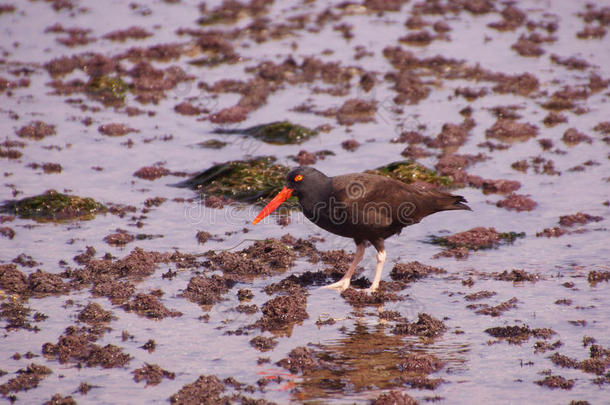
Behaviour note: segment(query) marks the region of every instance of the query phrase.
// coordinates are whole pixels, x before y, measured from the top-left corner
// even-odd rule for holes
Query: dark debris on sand
[[[518,238],[526,236],[524,233],[508,232],[498,232],[494,228],[476,227],[467,231],[461,232],[445,237],[432,237],[432,243],[444,246],[445,250],[434,256],[437,257],[443,256],[450,257],[454,257],[461,259],[468,257],[470,251],[475,251],[483,249],[498,248],[502,243],[509,244]]]
[[[352,288],[349,288],[341,293],[341,296],[351,305],[355,307],[377,305],[392,301],[403,301],[402,297],[394,293],[384,291],[382,284],[381,288],[377,291],[370,293]]]
[[[46,123],[41,121],[33,121],[28,124],[22,127],[17,131],[17,135],[22,138],[24,138],[36,140],[40,140],[48,136],[55,135],[56,133],[55,126]]]
[[[67,274],[74,282],[86,284],[91,282],[95,283],[97,277],[103,275],[115,276],[119,278],[140,279],[147,277],[153,274],[157,268],[157,263],[168,263],[171,257],[167,254],[156,252],[149,252],[139,248],[135,248],[127,255],[121,259],[113,260],[108,258],[100,259],[96,259],[88,261],[85,267],[72,271]]]
[[[167,378],[171,380],[175,379],[175,373],[162,369],[161,367],[155,364],[150,364],[146,363],[141,367],[133,371],[134,379],[135,382],[146,381],[146,386],[153,385],[157,385],[161,382],[163,378]]]
[[[342,252],[319,252],[314,244],[315,240],[307,239],[296,239],[287,233],[279,240],[273,238],[255,242],[250,246],[237,252],[223,251],[219,253],[209,251],[206,255],[211,264],[211,268],[221,270],[225,276],[214,275],[210,277],[200,276],[193,277],[184,295],[191,300],[203,304],[213,304],[221,299],[221,295],[227,292],[237,281],[250,281],[253,277],[270,276],[288,270],[298,257],[302,257],[313,263],[317,263],[322,255],[323,263],[334,264],[339,262],[347,268],[350,259]],[[331,276],[326,272],[315,272],[307,271],[299,275],[292,274],[278,282],[266,286],[264,291],[270,294],[281,292],[297,295],[305,294],[303,287],[327,284]]]
[[[540,279],[540,275],[536,274],[529,273],[522,269],[513,269],[509,271],[507,269],[500,273],[493,273],[494,279],[501,281],[521,282],[525,281],[534,282],[538,281]]]
[[[298,322],[301,322],[309,317],[306,309],[307,299],[305,295],[298,294],[296,295],[288,295],[275,297],[266,302],[261,309],[263,316],[254,324],[263,330],[278,331],[282,331],[289,330],[292,325]]]
[[[304,287],[315,286],[323,286],[328,284],[331,279],[329,274],[324,271],[310,272],[312,271],[306,271],[298,275],[292,274],[276,283],[269,284],[264,289],[265,292],[270,295],[277,292],[291,293],[304,293]]]
[[[447,329],[443,322],[425,313],[419,313],[417,322],[406,322],[397,324],[391,332],[397,335],[408,335],[432,338],[441,336]]]
[[[413,373],[430,374],[439,371],[445,364],[442,360],[431,354],[406,351],[401,357],[401,362],[396,366],[402,373]]]
[[[68,284],[64,282],[60,276],[56,274],[46,272],[39,269],[27,276],[18,269],[16,265],[12,264],[4,264],[0,265],[0,287],[5,291],[18,294],[22,297],[41,297],[51,295],[66,294],[70,288]]]
[[[509,210],[514,210],[518,212],[527,211],[531,211],[537,206],[537,202],[528,197],[529,196],[512,193],[496,203],[496,206],[500,208],[505,208]]]
[[[203,397],[209,403],[221,403],[221,395],[226,389],[225,385],[214,375],[208,376],[201,375],[195,382],[184,386],[175,394],[170,397],[170,402],[174,404],[192,404],[199,403]]]
[[[492,336],[500,339],[504,339],[510,343],[515,344],[521,344],[526,341],[531,337],[541,338],[542,339],[548,339],[557,333],[549,328],[538,328],[532,329],[528,326],[516,326],[496,327],[486,329],[485,332]]]
[[[90,302],[87,306],[85,306],[78,316],[79,321],[88,323],[93,325],[101,323],[106,323],[112,321],[113,317],[112,312],[104,310],[99,304],[94,302]]]
[[[201,375],[195,382],[185,385],[177,392],[169,397],[170,403],[183,405],[194,404],[230,404],[239,403],[243,405],[255,404],[258,405],[269,405],[274,404],[263,399],[255,399],[244,395],[239,391],[252,392],[252,387],[239,382],[230,377],[222,381],[215,375]],[[235,392],[229,395],[222,395],[231,389],[228,387],[232,387]]]
[[[162,319],[168,317],[177,317],[182,316],[182,313],[178,311],[174,311],[170,310],[163,305],[156,296],[151,293],[147,294],[139,293],[131,300],[122,305],[122,308],[129,312],[134,312],[141,316],[151,319]]]
[[[191,278],[183,294],[183,296],[192,302],[198,303],[200,305],[212,305],[220,301],[223,295],[229,291],[235,284],[235,279],[214,274],[211,276],[205,276],[197,275]]]
[[[26,391],[37,387],[42,380],[52,373],[52,370],[45,366],[32,363],[25,368],[18,370],[15,377],[10,379],[5,383],[0,386],[0,394],[7,397],[10,392]]]
[[[568,215],[560,216],[559,220],[559,224],[562,226],[571,227],[575,225],[584,225],[591,222],[598,222],[604,219],[600,216],[594,216],[586,213],[578,212],[579,213]]]
[[[610,271],[603,271],[599,270],[601,271],[590,271],[588,274],[587,279],[591,286],[595,286],[598,283],[603,281],[607,282],[610,281]]]
[[[5,322],[4,328],[8,331],[20,329],[31,331],[38,331],[41,329],[36,325],[32,322],[40,322],[47,319],[47,315],[37,312],[32,315],[32,309],[24,304],[27,302],[20,299],[10,299],[0,303],[0,320]]]
[[[153,274],[156,270],[159,263],[166,263],[173,262],[177,264],[183,260],[185,256],[176,253],[172,254],[145,251],[140,248],[136,248],[123,258],[114,260],[109,258],[98,259],[88,258],[84,266],[76,269],[67,268],[61,275],[66,278],[70,279],[70,285],[74,288],[81,288],[92,285],[91,293],[95,296],[107,296],[114,304],[122,304],[132,296],[135,291],[134,284]]]
[[[76,405],[77,403],[71,395],[65,396],[65,397],[58,393],[57,393],[52,396],[50,400],[44,402],[43,405]]]
[[[497,246],[500,242],[502,235],[493,228],[476,227],[470,230],[462,232],[440,239],[437,243],[452,248],[465,247],[471,250],[485,249]]]
[[[295,373],[307,374],[322,368],[323,364],[319,358],[316,355],[315,351],[309,348],[300,346],[289,352],[288,357],[277,362],[278,365],[289,370],[290,372]]]
[[[256,349],[262,352],[268,351],[274,349],[278,343],[276,339],[272,337],[257,336],[250,340],[250,345]]]
[[[491,297],[497,295],[497,293],[493,291],[483,290],[475,293],[469,294],[464,297],[467,301],[475,301]]]
[[[110,136],[123,136],[129,133],[134,132],[139,132],[139,130],[129,127],[125,124],[119,123],[109,123],[107,124],[103,124],[98,127],[98,132],[103,135]]]
[[[483,315],[488,315],[494,317],[500,316],[505,312],[511,309],[517,308],[516,304],[518,301],[516,297],[512,297],[512,298],[497,305],[493,306],[486,304],[471,304],[467,306],[470,309],[474,309],[476,314]]]
[[[372,401],[371,405],[417,405],[418,403],[416,400],[407,394],[397,390],[393,390],[387,393],[382,394]]]
[[[135,240],[135,236],[127,231],[122,229],[116,229],[116,232],[105,236],[103,239],[106,243],[112,246],[123,246]]]
[[[294,262],[296,255],[288,246],[276,239],[268,239],[264,241],[257,241],[251,246],[238,252],[223,251],[219,253],[212,252],[208,252],[207,257],[216,267],[221,270],[228,276],[234,277],[238,280],[245,280],[252,277],[269,276],[287,270]]]
[[[432,274],[441,274],[446,273],[446,270],[436,267],[425,265],[417,261],[406,263],[399,263],[395,264],[390,273],[391,279],[397,281],[410,282],[425,278]]]
[[[503,118],[497,120],[495,124],[491,128],[486,131],[486,136],[489,138],[493,138],[505,141],[522,141],[537,136],[539,131],[536,125],[525,123],[521,123],[511,119],[501,119]]]
[[[84,364],[89,367],[94,367],[99,366],[106,368],[122,367],[130,361],[131,357],[115,345],[109,344],[103,347],[93,343],[99,337],[94,334],[89,333],[83,329],[70,326],[67,328],[64,334],[60,336],[56,344],[50,343],[45,343],[42,348],[43,355],[50,359],[57,359],[61,364],[70,363]]]
[[[569,390],[574,386],[575,380],[571,379],[567,379],[561,376],[555,375],[547,376],[541,380],[535,381],[535,383],[541,386],[545,386],[552,389],[556,389],[557,388]]]
[[[550,358],[555,365],[565,368],[570,368],[579,369],[584,372],[601,376],[605,374],[610,368],[610,349],[609,349],[597,344],[592,344],[589,348],[589,358],[582,360],[580,360],[563,355],[559,353],[554,353]]]
[[[146,166],[139,169],[133,173],[134,176],[142,179],[152,181],[157,179],[171,174],[170,170],[164,167],[160,166]]]
[[[91,259],[95,257],[96,253],[97,253],[95,248],[91,246],[86,246],[85,250],[86,251],[82,253],[73,257],[73,259],[76,263],[80,265],[84,265],[90,261]]]
[[[540,280],[540,274],[535,274],[529,273],[524,270],[520,269],[513,269],[511,270],[505,270],[500,273],[493,273],[493,277],[497,280],[504,281],[511,281],[515,283],[524,281],[535,282]]]

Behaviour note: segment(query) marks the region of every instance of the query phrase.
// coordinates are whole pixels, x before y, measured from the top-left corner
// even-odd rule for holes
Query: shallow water
[[[171,171],[195,173],[216,163],[250,156],[275,155],[282,164],[297,165],[288,158],[303,149],[313,152],[326,148],[337,154],[317,162],[316,168],[330,175],[366,170],[398,160],[405,145],[389,142],[403,132],[425,124],[424,135],[435,137],[445,123],[461,123],[460,110],[470,105],[476,124],[459,154],[487,153],[492,159],[472,165],[467,172],[484,178],[518,180],[522,186],[517,192],[531,196],[539,205],[531,212],[510,211],[494,206],[503,197],[467,187],[458,191],[474,210],[439,213],[385,242],[388,253],[384,281],[395,262],[417,261],[445,269],[448,273],[417,281],[401,293],[406,300],[385,305],[384,309],[398,311],[412,322],[421,311],[443,320],[449,330],[433,341],[395,336],[377,317],[378,308],[354,309],[337,292],[308,288],[307,320],[295,326],[272,351],[260,353],[249,345],[252,335],[224,335],[227,331],[250,325],[260,317],[236,312],[238,288],[251,288],[255,296],[249,304],[263,305],[270,297],[261,290],[287,274],[240,283],[208,311],[180,297],[193,273],[187,268],[170,281],[160,276],[175,265],[160,265],[154,275],[137,285],[137,293],[163,289],[162,303],[184,315],[155,322],[113,306],[107,298],[93,298],[87,289],[56,297],[31,298],[26,305],[49,316],[36,331],[3,331],[0,348],[1,385],[32,361],[54,370],[36,389],[16,393],[19,403],[43,403],[56,392],[84,403],[127,403],[136,394],[145,403],[161,403],[203,373],[255,385],[261,377],[289,372],[274,364],[296,347],[309,345],[337,357],[350,371],[337,374],[284,375],[284,381],[251,394],[275,402],[367,403],[389,389],[401,389],[421,402],[438,395],[440,403],[569,403],[572,399],[604,404],[609,388],[592,383],[596,375],[554,365],[548,358],[552,352],[534,354],[535,337],[518,346],[504,342],[488,344],[493,338],[483,331],[489,327],[526,324],[533,328],[552,328],[557,334],[547,342],[563,341],[558,353],[584,360],[589,354],[582,337],[591,336],[606,349],[610,346],[610,312],[607,281],[591,286],[586,279],[590,270],[609,270],[608,245],[609,150],[594,126],[610,117],[608,88],[578,103],[589,110],[579,115],[567,110],[568,122],[547,129],[541,121],[548,112],[540,106],[551,93],[565,85],[584,85],[591,72],[610,79],[609,38],[581,40],[574,35],[585,25],[576,13],[584,11],[586,2],[517,1],[530,20],[558,20],[557,41],[543,44],[544,56],[523,58],[509,48],[526,29],[499,33],[486,25],[500,19],[498,13],[423,16],[431,22],[443,19],[451,26],[450,40],[436,40],[421,48],[400,44],[422,58],[440,55],[508,74],[531,72],[539,79],[541,96],[532,98],[492,93],[472,101],[454,95],[455,87],[494,87],[489,82],[439,80],[428,98],[395,112],[393,85],[382,76],[393,69],[381,51],[407,33],[404,23],[413,6],[411,1],[400,12],[372,13],[359,6],[339,20],[353,25],[354,38],[347,41],[329,23],[318,32],[298,29],[293,36],[257,43],[246,38],[233,41],[240,61],[211,68],[188,65],[189,55],[154,66],[177,65],[196,78],[169,91],[158,104],[140,105],[129,92],[125,103],[156,114],[131,116],[79,95],[55,96],[46,84],[52,79],[41,65],[55,57],[93,51],[113,56],[131,47],[176,42],[189,43],[190,37],[176,35],[176,28],[198,28],[198,1],[154,2],[131,9],[128,2],[75,2],[75,9],[54,11],[49,2],[18,2],[15,12],[0,14],[0,76],[15,80],[14,69],[29,69],[30,86],[0,93],[0,132],[7,139],[27,142],[20,160],[0,159],[4,178],[0,201],[25,197],[56,189],[107,203],[135,205],[140,212],[147,197],[165,197],[168,201],[144,214],[143,227],[137,229],[131,216],[99,215],[93,220],[70,223],[39,223],[21,218],[4,224],[16,231],[13,240],[0,236],[0,263],[8,263],[22,252],[33,257],[40,265],[19,269],[27,274],[38,268],[59,274],[61,259],[78,268],[71,258],[93,245],[99,258],[107,252],[120,259],[136,247],[163,252],[201,253],[208,250],[241,249],[256,240],[290,234],[296,237],[321,236],[316,248],[355,250],[352,241],[324,232],[294,211],[289,225],[281,227],[271,217],[255,227],[249,225],[260,207],[237,204],[213,210],[198,202],[174,201],[197,197],[193,191],[169,186],[184,179],[171,175],[151,182],[132,176],[137,169],[160,162]],[[214,112],[236,103],[239,95],[222,93],[216,97],[197,88],[197,82],[250,78],[244,69],[268,59],[279,63],[290,54],[298,61],[309,55],[378,73],[376,86],[365,94],[353,79],[349,95],[338,97],[313,92],[314,84],[285,85],[237,126],[244,127],[285,119],[312,128],[328,123],[334,128],[299,145],[272,145],[234,135],[224,135],[229,145],[217,151],[196,146],[208,139],[221,139],[211,122],[175,113],[173,106],[190,98]],[[80,368],[41,357],[13,360],[14,352],[40,354],[44,342],[55,342],[67,326],[75,323],[79,311],[92,300],[117,316],[97,345],[116,344],[133,357],[125,368]],[[479,226],[494,227],[501,232],[526,232],[526,237],[497,249],[472,252],[466,260],[432,257],[442,249],[426,242],[431,235],[452,234]],[[495,105],[519,105],[520,122],[532,122],[540,128],[537,138],[515,143],[508,149],[492,151],[477,146],[496,119],[488,110]],[[398,350],[405,347],[434,355],[447,363],[431,377],[445,380],[434,390],[409,389],[393,383]],[[332,117],[290,111],[308,99],[317,111],[340,106],[352,96],[378,102],[375,122],[342,126]],[[499,293],[485,302],[492,306],[516,296],[518,306],[497,317],[474,314],[463,296],[481,290]],[[580,212],[605,218],[558,238],[535,237],[535,233],[556,225],[560,216]],[[67,27],[87,27],[98,41],[72,48],[61,45],[44,28],[58,22]],[[281,21],[292,15],[321,13],[327,3],[315,2],[277,2],[269,10],[271,21]],[[133,381],[132,371],[148,362],[175,373],[175,378],[149,387]],[[561,177],[512,170],[511,163],[540,155],[553,160]],[[14,132],[34,119],[55,125],[57,134],[38,141],[19,139]],[[104,33],[136,25],[153,32],[150,38],[122,43],[101,39]],[[518,283],[493,280],[480,274],[513,269],[540,274],[541,281]],[[132,242],[121,248],[107,245],[102,238],[118,229],[162,237]],[[576,382],[571,390],[552,389],[534,384],[545,369]],[[550,54],[583,58],[592,65],[583,71],[567,69],[550,61]],[[118,121],[141,131],[118,137],[100,135],[98,125]],[[564,131],[572,126],[594,139],[571,147],[560,141]],[[60,162],[61,174],[45,174],[28,163]],[[361,265],[363,275],[371,279],[376,257],[370,247]],[[325,266],[297,260],[290,273],[321,270]],[[99,112],[84,111],[64,100],[82,97],[84,105],[101,107]],[[353,47],[361,44],[374,55],[355,61]],[[340,143],[353,138],[362,144],[354,153],[344,150]],[[201,247],[194,236],[201,229],[215,236]],[[544,153],[537,142],[541,138],[553,139],[553,149]],[[567,170],[588,160],[599,163],[573,173]],[[95,387],[85,395],[75,392],[83,380]],[[158,344],[151,354],[139,347],[151,338]],[[317,319],[336,318],[335,325],[316,326]],[[418,160],[432,168],[437,156]],[[241,28],[251,21],[245,16],[233,25]],[[470,288],[461,283],[471,275],[476,283]],[[128,331],[135,338],[122,342],[121,332]],[[269,357],[272,363],[257,365],[258,357]],[[586,326],[576,326],[567,321],[586,319]],[[553,303],[565,297],[573,302],[567,306]],[[85,116],[93,118],[90,127],[80,123]],[[571,289],[561,285],[568,280],[576,285]],[[207,323],[198,318],[209,313]]]

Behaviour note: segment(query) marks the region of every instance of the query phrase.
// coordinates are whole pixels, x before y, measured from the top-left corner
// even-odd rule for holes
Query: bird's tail
[[[466,204],[464,204],[468,201],[462,196],[454,195],[449,196],[453,199],[453,200],[450,205],[446,208],[443,209],[447,210],[468,210],[472,211],[472,209]]]
[[[434,190],[429,192],[429,193],[434,195],[435,199],[434,198],[434,203],[430,205],[431,213],[436,212],[450,210],[468,210],[472,211],[470,207],[466,204],[467,200],[463,197],[458,195],[453,195],[442,191]]]
[[[415,205],[415,210],[409,218],[415,223],[417,223],[427,216],[438,212],[450,210],[468,210],[472,211],[470,207],[466,204],[467,200],[463,196],[454,195],[438,189],[431,189],[429,190],[422,190],[416,191],[411,194],[411,202]]]

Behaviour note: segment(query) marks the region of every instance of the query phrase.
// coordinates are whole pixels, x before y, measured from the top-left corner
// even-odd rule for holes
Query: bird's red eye
[[[303,177],[301,174],[299,174],[295,176],[294,181],[297,182],[298,182],[302,181]]]

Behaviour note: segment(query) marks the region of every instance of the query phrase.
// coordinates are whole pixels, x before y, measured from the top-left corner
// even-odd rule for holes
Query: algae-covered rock
[[[202,147],[200,148],[215,149],[220,149],[226,146],[229,143],[215,139],[211,139],[197,144],[197,146]]]
[[[289,167],[276,163],[276,158],[272,156],[265,156],[246,160],[238,160],[217,164],[185,181],[174,185],[178,187],[186,187],[197,190],[206,195],[223,196],[237,201],[261,204],[266,203],[282,189],[285,183],[285,178],[290,169]],[[392,163],[367,172],[397,179],[406,183],[421,181],[444,186],[451,185],[451,178],[439,175],[434,171],[411,161],[404,161]],[[296,198],[291,198],[283,205],[289,208],[296,207]]]
[[[418,181],[421,181],[432,184],[446,187],[451,186],[452,182],[451,178],[448,176],[441,176],[435,171],[419,164],[411,160],[406,160],[404,161],[397,161],[373,170],[369,170],[365,172],[390,177],[408,184]]]
[[[94,218],[96,214],[107,211],[106,207],[91,198],[85,198],[77,196],[64,194],[58,192],[54,190],[48,190],[43,194],[5,203],[0,210],[0,212],[8,212],[23,218],[33,219],[41,221],[87,220]]]
[[[56,130],[54,125],[50,125],[42,121],[31,121],[30,123],[24,126],[17,131],[17,135],[22,138],[34,139],[35,140],[40,140],[47,136],[56,135]]]
[[[279,121],[247,128],[227,129],[218,129],[213,132],[220,134],[244,134],[259,139],[264,142],[268,143],[281,145],[288,144],[299,144],[305,141],[311,137],[317,135],[317,131],[286,121]]]
[[[502,242],[512,244],[517,238],[524,237],[526,233],[507,232],[499,233],[493,228],[477,227],[467,231],[456,233],[456,234],[444,237],[433,237],[431,243],[451,248],[465,247],[471,250],[487,249],[499,246]]]
[[[178,187],[187,187],[201,192],[208,195],[224,196],[238,201],[254,203],[265,203],[275,196],[283,187],[289,168],[276,163],[276,157],[259,157],[248,160],[238,160],[217,164],[189,179],[176,185]]]

